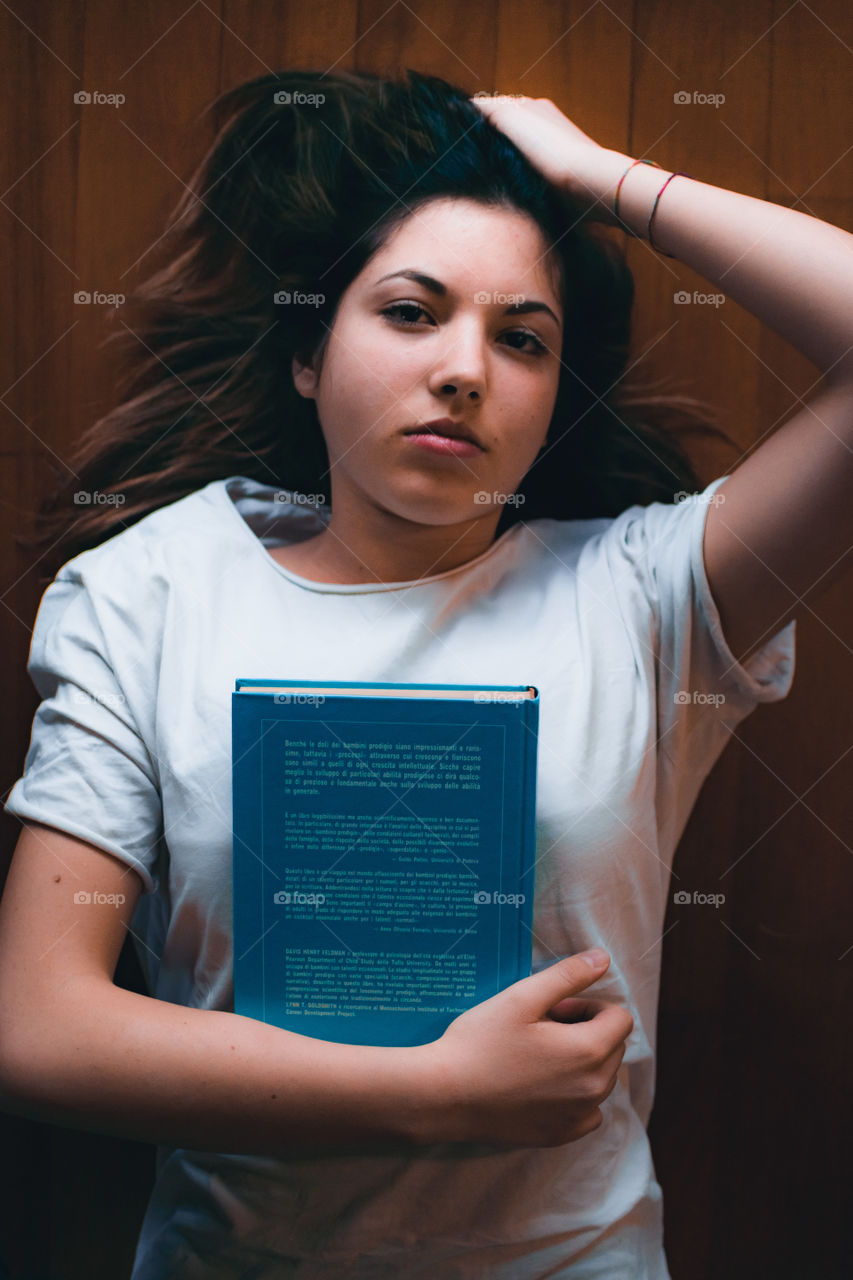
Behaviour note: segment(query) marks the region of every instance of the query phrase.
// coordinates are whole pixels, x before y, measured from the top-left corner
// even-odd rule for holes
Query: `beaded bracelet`
[[[684,176],[692,178],[694,176],[681,171],[674,171],[667,179],[657,194],[648,220],[647,231],[647,238],[650,245],[655,251],[671,258],[676,256],[668,253],[654,243],[652,232],[652,223],[661,196],[666,187],[675,176]],[[641,163],[649,164],[658,168],[663,168],[658,163],[650,160],[635,160],[624,172],[617,185],[614,197],[614,215],[618,218],[618,199],[623,180],[635,165]],[[627,225],[623,224],[629,235],[639,238]]]

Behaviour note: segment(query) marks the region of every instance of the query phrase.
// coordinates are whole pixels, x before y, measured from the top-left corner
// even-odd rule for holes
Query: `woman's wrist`
[[[403,1135],[408,1141],[420,1146],[466,1141],[469,1137],[464,1124],[464,1100],[457,1097],[457,1083],[449,1068],[444,1040],[440,1036],[437,1040],[403,1051],[408,1055],[407,1076],[411,1102]]]
[[[634,162],[632,157],[601,147],[597,147],[585,156],[583,166],[577,165],[565,179],[565,187],[570,198],[587,208],[589,220],[603,222],[609,225],[618,225],[613,212],[614,194],[621,177]]]
[[[688,176],[660,166],[655,162],[599,147],[584,175],[574,175],[567,184],[571,197],[589,206],[589,215],[592,220],[619,227],[632,236],[649,241],[651,226],[653,247],[665,253],[654,237],[653,228],[657,202],[671,178]]]

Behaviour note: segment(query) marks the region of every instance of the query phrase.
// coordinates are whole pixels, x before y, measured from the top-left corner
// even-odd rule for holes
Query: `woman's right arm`
[[[457,1018],[442,1038],[429,1045],[406,1048],[343,1045],[309,1038],[231,1012],[184,1007],[124,990],[112,982],[117,959],[142,888],[139,877],[113,856],[57,829],[29,822],[20,834],[0,907],[0,1107],[34,1119],[163,1145],[251,1155],[394,1149],[444,1141],[476,1141],[513,1146],[549,1146],[574,1140],[601,1124],[600,1104],[613,1088],[632,1022],[626,1011],[595,1001],[577,1000],[577,1014],[590,1020],[567,1025],[543,1015],[563,997],[586,987],[603,973],[572,957],[518,984]],[[119,906],[97,901],[96,895],[125,895]],[[80,888],[92,893],[90,904],[73,901]]]

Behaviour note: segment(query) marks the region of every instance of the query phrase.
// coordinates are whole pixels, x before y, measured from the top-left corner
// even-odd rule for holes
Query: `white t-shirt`
[[[139,958],[153,996],[188,1006],[232,1010],[230,697],[237,677],[534,685],[540,690],[533,968],[599,944],[613,957],[609,972],[588,991],[626,1006],[635,1020],[616,1088],[602,1106],[604,1124],[578,1142],[544,1150],[449,1144],[398,1155],[272,1159],[158,1147],[158,1174],[138,1244],[133,1280],[395,1279],[522,1280],[668,1280],[662,1245],[662,1206],[645,1131],[652,1105],[661,941],[672,857],[702,783],[739,722],[759,703],[783,699],[794,677],[794,622],[740,666],[726,644],[706,577],[701,550],[705,513],[725,475],[683,503],[630,507],[614,519],[533,521],[513,527],[468,565],[410,583],[342,585],[310,582],[276,564],[267,548],[308,537],[328,521],[328,509],[275,498],[281,491],[239,476],[216,480],[66,563],[43,595],[27,667],[41,697],[23,776],[13,787],[5,810],[64,830],[109,851],[137,870],[146,887],[132,922]]]

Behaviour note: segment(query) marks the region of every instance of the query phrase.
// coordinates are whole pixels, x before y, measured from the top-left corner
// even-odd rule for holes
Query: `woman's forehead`
[[[543,229],[527,212],[508,205],[489,205],[466,198],[436,199],[408,213],[361,273],[370,288],[398,273],[411,279],[416,275],[428,277],[453,292],[481,284],[484,276],[507,276],[497,283],[515,287],[523,282],[529,292],[541,291],[562,304],[562,274],[559,256],[550,246]]]

